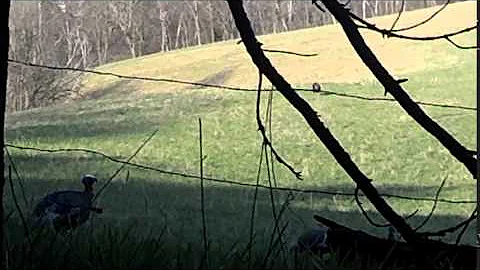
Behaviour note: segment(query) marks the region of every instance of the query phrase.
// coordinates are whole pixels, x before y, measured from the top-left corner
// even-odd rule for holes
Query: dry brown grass
[[[347,40],[339,24],[257,37],[267,49],[285,50],[306,53],[320,53],[315,57],[300,57],[275,53],[267,53],[275,66],[288,81],[295,85],[308,84],[315,81],[322,82],[359,82],[373,79],[373,76],[360,60]],[[145,76],[193,81],[201,81],[226,69],[234,70],[222,81],[225,85],[254,88],[258,76],[256,70],[242,44],[238,45],[234,40],[163,53],[158,53],[113,63],[98,68],[98,70],[114,72],[129,75]],[[362,31],[366,40],[381,61],[392,74],[398,75],[456,63],[456,56],[446,54],[440,59],[435,58],[441,50],[447,51],[452,45],[445,41],[419,42],[395,39],[384,39],[380,34]],[[475,19],[476,1],[450,4],[440,15],[426,25],[404,33],[412,36],[440,34],[457,30],[474,25]],[[133,81],[123,85],[121,90],[128,92],[134,90],[141,93],[159,92],[189,89],[188,85],[151,82]],[[86,93],[107,88],[120,80],[114,77],[89,75],[84,81]],[[423,20],[440,7],[405,12],[397,26],[407,26]],[[396,15],[391,15],[370,19],[381,28],[389,28]],[[463,36],[455,39],[462,42]]]

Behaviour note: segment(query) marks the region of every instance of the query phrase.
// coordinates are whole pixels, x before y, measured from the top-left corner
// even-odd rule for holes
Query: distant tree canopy
[[[82,68],[97,66],[110,62],[157,52],[237,38],[238,34],[226,2],[220,1],[134,1],[39,1],[35,2],[19,1],[12,2],[10,21],[11,40],[9,58],[33,63]],[[70,95],[75,91],[74,85],[78,77],[41,69],[10,65],[9,70],[9,89],[7,103],[8,111],[22,110],[47,105]],[[323,13],[313,8],[311,1],[261,1],[249,0],[244,2],[246,10],[252,21],[255,32],[259,35],[324,25],[333,23],[332,15],[327,12]],[[361,0],[363,1],[350,1],[349,5],[352,11],[363,18],[394,13],[402,8],[402,1]],[[446,2],[437,0],[404,1],[404,10],[409,10],[433,6]]]

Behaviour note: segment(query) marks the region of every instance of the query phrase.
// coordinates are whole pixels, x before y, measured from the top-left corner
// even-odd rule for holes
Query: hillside
[[[348,83],[371,80],[373,77],[352,49],[339,25],[335,24],[326,26],[258,37],[266,49],[273,49],[320,55],[313,57],[298,57],[275,53],[267,53],[275,66],[288,81],[294,85],[308,85],[315,81],[322,82]],[[237,40],[234,40],[163,53],[159,53],[109,64],[98,68],[98,70],[130,75],[166,78],[198,82],[205,82],[250,88],[256,85],[257,73],[242,45],[236,44]],[[459,59],[452,55],[438,59],[437,52],[450,50],[452,46],[447,41],[417,42],[382,38],[380,34],[362,31],[369,45],[392,74],[397,75],[455,64]],[[413,30],[402,32],[403,34],[415,36],[422,35],[435,35],[461,29],[475,23],[476,1],[451,4],[433,20]],[[99,91],[94,97],[101,96],[105,93],[112,93],[112,88],[121,88],[116,93],[177,91],[191,88],[191,86],[168,83],[133,81],[122,81],[114,77],[92,75],[85,78],[84,91],[89,93]],[[440,7],[405,12],[396,26],[400,27],[408,26],[424,20]],[[387,15],[373,20],[380,28],[389,28],[397,15]],[[471,36],[459,36],[456,40],[470,44],[475,43]],[[434,45],[436,51],[431,50]]]

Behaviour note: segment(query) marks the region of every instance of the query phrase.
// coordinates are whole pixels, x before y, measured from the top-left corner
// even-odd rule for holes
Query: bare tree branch
[[[420,37],[410,36],[399,34],[386,29],[381,29],[377,27],[373,24],[368,22],[369,21],[364,20],[348,10],[348,15],[352,18],[364,25],[357,25],[352,22],[358,28],[368,29],[380,33],[384,37],[390,38],[391,37],[409,40],[424,41],[431,41],[435,40],[444,39],[448,40],[452,37],[458,35],[469,32],[478,28],[478,24],[473,26],[469,27],[449,33],[441,35],[433,36],[424,36]],[[465,48],[478,48],[475,46],[470,47]],[[347,10],[341,9],[345,12]],[[324,1],[326,0],[321,0]]]
[[[347,173],[357,184],[367,197],[377,209],[402,235],[405,240],[409,242],[415,243],[420,240],[410,226],[406,223],[404,219],[395,212],[386,201],[382,199],[368,177],[358,168],[349,155],[335,138],[319,119],[317,114],[309,104],[295,92],[287,81],[279,74],[266,57],[258,44],[248,18],[242,5],[242,1],[232,0],[227,0],[228,4],[234,19],[236,25],[244,44],[254,63],[257,67],[270,81],[276,88],[302,115],[317,136]]]
[[[397,29],[390,29],[391,32],[399,32],[413,29],[422,25],[429,22],[430,21],[436,16],[444,9],[445,9],[450,2],[450,0],[446,0],[446,2],[442,5],[443,6],[426,19],[425,20],[410,26]]]
[[[263,143],[270,148],[272,152],[275,156],[278,162],[285,166],[286,167],[294,174],[297,179],[302,180],[303,180],[301,176],[301,172],[298,172],[289,164],[278,154],[266,135],[265,128],[260,118],[260,109],[261,91],[260,91],[262,84],[262,74],[260,70],[259,71],[258,90],[257,94],[256,109],[256,117],[258,128],[263,138]]]
[[[452,233],[463,227],[467,226],[470,223],[477,218],[478,214],[478,208],[475,208],[469,218],[453,226],[440,230],[433,232],[420,232],[419,235],[426,236],[426,237],[435,236],[444,236],[448,233]]]
[[[405,4],[405,0],[401,0],[401,7],[396,18],[392,24],[392,25],[389,31],[392,31],[398,22],[404,10]]]
[[[266,52],[277,53],[288,54],[297,56],[308,57],[312,57],[320,55],[317,53],[309,54],[293,52],[284,50],[278,50],[268,49],[264,49],[262,50]]]
[[[438,198],[443,187],[446,182],[447,178],[446,176],[442,181],[435,195],[435,200],[434,202],[431,210],[427,216],[420,225],[415,228],[414,230],[417,231],[427,224],[427,223],[432,216],[436,208],[438,200]]]
[[[343,8],[337,1],[332,1],[322,0],[323,4],[335,17],[339,21],[349,40],[355,50],[365,64],[389,93],[396,99],[404,110],[421,126],[432,135],[459,161],[469,170],[473,178],[477,179],[477,161],[468,151],[468,150],[443,128],[429,117],[410,97],[400,85],[398,81],[393,78],[383,66],[365,42],[350,16],[356,16]]]

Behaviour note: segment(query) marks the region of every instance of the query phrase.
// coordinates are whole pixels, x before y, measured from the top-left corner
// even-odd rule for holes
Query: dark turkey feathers
[[[82,177],[82,182],[84,186],[84,191],[71,190],[59,191],[48,194],[37,204],[33,212],[34,220],[35,220],[34,225],[39,226],[52,226],[57,231],[74,228],[86,222],[90,216],[90,211],[93,211],[97,213],[103,213],[102,209],[93,207],[93,200],[94,196],[93,191],[93,185],[97,180],[95,176],[87,174]]]

